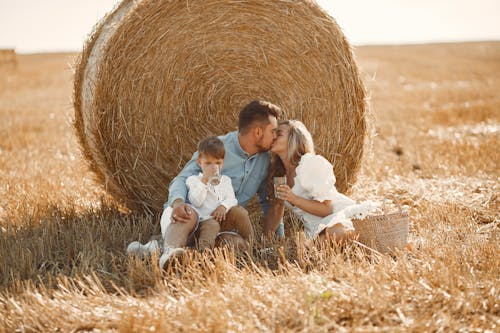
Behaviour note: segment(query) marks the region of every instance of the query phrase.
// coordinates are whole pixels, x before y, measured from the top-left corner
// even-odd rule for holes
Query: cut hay
[[[0,66],[5,66],[16,67],[17,65],[17,58],[16,53],[14,49],[0,49]]]
[[[229,1],[225,0],[161,1],[124,1],[99,23],[86,45],[77,65],[74,88],[75,125],[82,148],[91,168],[113,196],[131,207],[141,206],[158,211],[166,200],[168,184],[190,158],[199,139],[210,134],[223,134],[236,128],[238,111],[248,102],[255,99],[268,100],[282,107],[287,117],[301,119],[313,134],[318,151],[333,162],[339,191],[346,192],[355,181],[361,158],[366,129],[365,115],[366,111],[364,89],[349,45],[336,22],[316,4],[309,1]]]

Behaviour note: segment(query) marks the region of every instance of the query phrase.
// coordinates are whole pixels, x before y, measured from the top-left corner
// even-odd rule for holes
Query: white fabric
[[[164,240],[166,237],[166,231],[171,222],[171,217],[173,209],[169,206],[170,207],[165,208],[162,214],[160,222],[162,238]]]
[[[188,198],[191,203],[191,207],[198,213],[198,222],[204,221],[211,218],[210,214],[219,206],[222,205],[226,208],[226,212],[230,210],[233,207],[238,205],[238,202],[235,196],[230,177],[223,175],[221,177],[221,182],[216,186],[205,184],[201,181],[203,175],[201,174],[191,176],[186,179],[186,183],[188,190]],[[162,235],[165,240],[166,230],[171,221],[171,217],[173,209],[170,207],[166,207],[163,213],[160,222]]]
[[[219,184],[215,186],[203,183],[201,179],[203,175],[201,173],[198,175],[194,175],[187,178],[186,183],[188,190],[188,198],[192,205],[197,210],[200,221],[201,221],[211,218],[210,214],[219,206],[221,205],[225,207],[227,211],[238,204],[231,182],[231,180],[228,176],[224,175],[221,176],[221,180]]]
[[[294,206],[287,202],[285,204],[300,218],[303,223],[306,235],[313,239],[317,237],[320,232],[326,228],[341,223],[348,230],[355,230],[350,218],[360,214],[364,214],[372,207],[365,203],[361,204],[357,204],[351,199],[337,191],[335,187],[336,180],[334,174],[332,164],[322,156],[311,153],[303,155],[296,169],[296,174],[292,191],[296,195],[310,200],[314,200],[322,202],[328,200],[332,201],[332,208],[333,213],[325,217],[322,217],[310,214],[299,208]]]

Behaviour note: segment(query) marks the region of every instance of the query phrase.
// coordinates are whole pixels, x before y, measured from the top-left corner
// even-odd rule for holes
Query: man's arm
[[[263,227],[264,235],[268,236],[271,233],[275,233],[276,237],[283,238],[285,237],[283,220],[284,206],[283,200],[279,204],[275,202],[281,200],[274,200],[272,205],[269,199],[268,192],[267,176],[262,182],[260,186],[258,191],[259,201],[263,214]]]
[[[197,163],[198,154],[196,151],[190,160],[179,174],[174,178],[170,184],[169,189],[168,205],[172,207],[173,209],[171,217],[171,223],[186,223],[191,221],[194,211],[185,202],[187,195],[186,179],[190,176],[199,173],[201,170]]]
[[[263,181],[261,183],[257,192],[258,194],[259,202],[259,206],[260,204],[263,214],[263,216],[266,216],[269,208],[270,204],[268,196],[267,181],[267,177],[265,177]]]
[[[168,205],[173,207],[174,201],[180,202],[176,199],[182,199],[182,203],[186,200],[187,196],[187,192],[186,180],[189,176],[198,174],[201,170],[197,162],[198,152],[195,152],[190,160],[181,171],[171,182],[169,186]]]
[[[263,233],[265,237],[270,237],[274,236],[277,231],[279,226],[282,222],[284,211],[285,206],[283,200],[275,199],[269,206],[266,214],[263,221]]]

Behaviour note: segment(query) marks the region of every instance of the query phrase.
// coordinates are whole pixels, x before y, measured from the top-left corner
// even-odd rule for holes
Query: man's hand
[[[226,209],[223,205],[219,205],[211,214],[211,215],[216,221],[221,222],[225,220],[226,216]]]
[[[176,223],[189,223],[194,213],[193,209],[187,204],[185,203],[183,199],[177,199],[173,202],[172,206],[173,210],[171,218],[171,223],[175,224]]]

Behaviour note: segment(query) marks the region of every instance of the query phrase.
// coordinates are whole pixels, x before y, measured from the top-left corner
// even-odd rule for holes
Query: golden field
[[[478,43],[358,47],[355,52],[370,99],[372,132],[359,178],[350,195],[355,198],[380,200],[385,197],[410,208],[412,252],[382,257],[368,256],[352,243],[342,250],[334,247],[305,245],[299,226],[289,222],[287,240],[268,244],[256,241],[251,254],[235,254],[224,249],[210,254],[191,253],[183,262],[162,272],[157,267],[157,260],[137,260],[124,255],[125,246],[132,240],[146,241],[150,235],[159,233],[158,217],[131,212],[114,203],[94,181],[81,155],[72,126],[72,67],[77,54],[17,55],[17,64],[0,64],[0,332],[66,331],[267,332],[348,332],[500,332],[500,148],[500,42]],[[260,252],[261,247],[271,247],[270,251]]]

